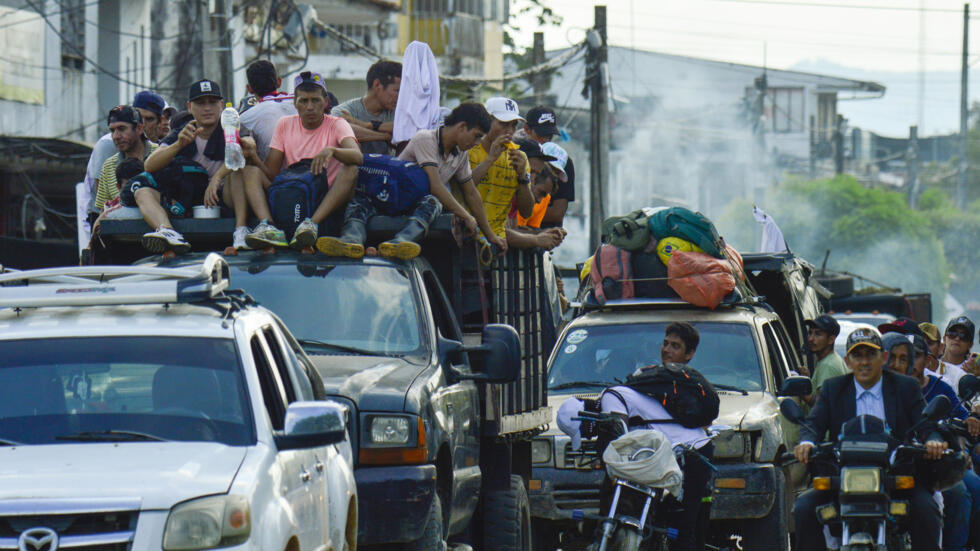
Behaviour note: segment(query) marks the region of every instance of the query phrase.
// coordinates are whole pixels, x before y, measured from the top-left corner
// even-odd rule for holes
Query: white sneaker
[[[310,218],[306,218],[299,225],[295,231],[289,246],[296,249],[302,249],[306,247],[314,247],[318,236],[318,227]]]
[[[240,250],[245,249],[251,249],[246,242],[246,236],[252,231],[246,226],[240,226],[235,229],[233,236],[233,248]]]
[[[181,234],[171,228],[160,227],[155,231],[144,234],[142,238],[142,245],[151,252],[156,253],[162,253],[168,250],[172,250],[178,254],[183,254],[189,252],[191,248],[190,244],[186,242]]]

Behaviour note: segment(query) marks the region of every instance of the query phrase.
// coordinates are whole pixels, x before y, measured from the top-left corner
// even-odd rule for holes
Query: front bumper
[[[605,470],[559,469],[551,467],[534,467],[532,475],[532,487],[538,486],[534,481],[540,481],[540,488],[528,490],[532,517],[557,521],[571,521],[573,511],[578,509],[588,513],[598,513],[599,488],[605,474]],[[713,488],[711,520],[728,520],[762,518],[768,514],[776,500],[783,496],[776,496],[776,468],[770,464],[716,464],[718,471],[714,474],[715,478],[741,478],[745,480],[745,488]]]
[[[358,544],[363,545],[408,542],[420,539],[425,529],[426,519],[433,499],[436,493],[436,469],[434,465],[362,467],[354,471],[358,495]]]

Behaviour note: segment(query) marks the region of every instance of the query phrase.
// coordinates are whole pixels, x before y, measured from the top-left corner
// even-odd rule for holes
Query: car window
[[[282,430],[284,425],[286,396],[277,372],[272,366],[267,346],[261,333],[255,333],[250,340],[250,348],[259,378],[264,403],[274,430]]]
[[[787,361],[783,353],[783,348],[780,344],[772,323],[764,323],[763,330],[766,346],[771,362],[775,380],[774,381],[777,385],[781,384],[781,374],[787,372],[788,368]]]
[[[93,441],[108,438],[126,439],[127,435],[106,436],[105,432],[138,433],[168,440],[220,442],[229,445],[249,445],[255,443],[255,429],[238,352],[233,339],[185,337],[77,337],[67,338],[0,341],[0,439],[31,444],[50,444]]]
[[[296,390],[293,384],[294,377],[290,371],[290,366],[276,334],[271,326],[265,326],[262,330],[266,343],[271,354],[271,360],[278,373],[283,385],[286,397],[287,403],[292,403],[296,401]]]
[[[396,267],[359,264],[325,265],[321,263],[261,264],[257,266],[238,266],[232,274],[236,287],[241,287],[260,303],[278,315],[309,354],[337,354],[361,351],[375,355],[403,356],[424,354],[427,348],[420,334],[420,312],[414,288],[406,272]]]
[[[287,371],[296,388],[297,394],[297,400],[308,400],[323,399],[317,397],[310,379],[306,370],[306,366],[300,361],[299,357],[284,333],[281,324],[276,323],[272,332],[276,337],[283,354]]]
[[[800,359],[796,352],[795,348],[791,343],[785,327],[780,322],[771,322],[775,334],[781,346],[785,352],[786,368],[790,371],[799,371]],[[777,383],[781,385],[781,376],[777,374]]]
[[[580,391],[589,387],[573,387],[575,382],[594,382],[613,384],[622,380],[640,367],[660,363],[660,349],[668,322],[586,326],[568,331],[557,348],[548,378],[549,390]],[[699,331],[700,342],[690,364],[712,382],[752,391],[764,390],[765,386],[762,377],[762,371],[751,324],[739,322],[696,322],[691,324]]]
[[[440,333],[444,338],[456,340],[462,340],[453,314],[446,301],[443,293],[436,279],[435,274],[430,271],[425,271],[423,275],[423,281],[436,326]]]

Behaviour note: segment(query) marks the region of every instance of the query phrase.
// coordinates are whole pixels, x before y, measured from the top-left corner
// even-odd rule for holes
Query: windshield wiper
[[[305,347],[310,346],[328,347],[336,350],[353,353],[354,354],[372,356],[386,355],[378,351],[364,349],[345,345],[337,344],[319,340],[311,339],[298,339],[299,344]]]
[[[87,442],[110,441],[168,441],[168,440],[157,436],[145,433],[130,431],[106,430],[104,431],[84,431],[68,435],[60,435],[55,438],[57,440]]]
[[[600,387],[604,388],[612,385],[613,383],[596,381],[577,381],[573,382],[570,382],[548,387],[548,390],[559,390],[572,388],[589,387]]]
[[[0,446],[20,446],[27,445],[20,442],[15,441],[7,439],[0,438]]]
[[[711,383],[714,388],[724,390],[738,392],[745,396],[749,395],[748,391],[744,389],[734,386],[721,384]]]

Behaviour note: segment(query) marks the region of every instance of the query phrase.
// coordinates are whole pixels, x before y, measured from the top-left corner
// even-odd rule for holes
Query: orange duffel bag
[[[718,306],[725,297],[735,289],[735,280],[729,260],[715,258],[708,254],[699,252],[687,252],[678,250],[674,252],[668,265],[668,284],[684,300],[693,305],[713,309]]]

